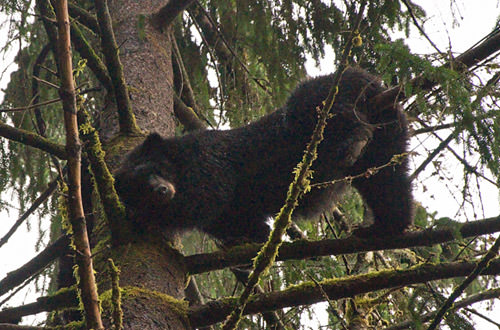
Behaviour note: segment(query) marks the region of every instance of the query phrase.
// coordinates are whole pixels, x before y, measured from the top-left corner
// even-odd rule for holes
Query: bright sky
[[[447,52],[451,48],[455,55],[463,52],[492,30],[500,13],[498,0],[455,0],[450,6],[450,1],[422,0],[418,1],[428,12],[434,14],[424,25],[425,32],[442,51]],[[0,251],[0,279],[4,277],[6,273],[21,266],[35,254],[34,243],[38,237],[38,219],[34,215],[28,220],[32,227],[32,231],[27,231],[25,224]],[[446,186],[432,178],[427,178],[430,172],[423,172],[420,177],[425,183],[430,192],[423,193],[420,189],[415,192],[418,200],[430,210],[439,210],[439,216],[447,216],[454,219],[464,218],[457,202],[448,191]],[[487,183],[481,183],[481,192],[485,209],[485,214],[478,213],[479,218],[498,215],[500,212],[498,194],[498,190],[494,187]],[[415,31],[407,41],[412,50],[419,53],[428,53],[433,51],[428,42]],[[12,210],[8,213],[4,212],[0,213],[0,238],[4,235],[18,217],[17,210]],[[308,73],[313,76],[332,71],[330,60],[322,60],[320,68],[315,67],[311,60],[307,65]],[[453,159],[446,162],[453,184],[459,184],[462,177],[461,168]],[[22,303],[26,297],[32,297],[33,288],[31,287],[17,295],[16,299],[12,301],[15,306]],[[0,59],[0,74],[12,61],[12,54],[16,54],[14,49],[13,53]],[[16,68],[12,64],[3,75],[0,85],[3,89],[10,78],[8,72]],[[492,329],[492,324],[477,318],[477,329]],[[496,311],[487,313],[489,317],[500,323],[500,312],[497,302]],[[8,193],[3,193],[0,198],[7,201],[11,199]],[[485,306],[473,305],[477,309],[484,310]],[[326,58],[331,59],[331,50],[327,54]],[[5,36],[6,32],[0,30],[0,36]],[[471,215],[470,210],[465,210],[467,216]],[[28,298],[25,302],[31,302],[33,298]],[[6,41],[0,39],[0,46]],[[0,99],[3,99],[3,94],[0,90]],[[411,147],[416,147],[418,143],[413,143]],[[455,14],[454,19],[449,13]],[[452,185],[449,190],[456,188]]]

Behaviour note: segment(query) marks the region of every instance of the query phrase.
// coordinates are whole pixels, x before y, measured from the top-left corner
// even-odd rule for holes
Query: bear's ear
[[[144,153],[148,153],[162,146],[163,144],[164,139],[157,133],[151,133],[151,134],[147,136],[142,145],[142,149]]]

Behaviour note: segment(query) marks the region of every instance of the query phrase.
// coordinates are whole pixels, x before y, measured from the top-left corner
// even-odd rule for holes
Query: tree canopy
[[[16,53],[0,107],[0,211],[9,213],[0,226],[0,249],[16,258],[12,243],[26,239],[23,228],[38,228],[37,239],[22,244],[35,246],[37,252],[19,268],[9,266],[0,276],[0,329],[109,329],[161,329],[220,328],[230,313],[237,315],[240,329],[432,329],[436,328],[473,329],[478,320],[500,327],[499,320],[491,319],[486,310],[500,296],[499,219],[497,202],[500,170],[500,124],[498,102],[500,31],[495,20],[484,35],[469,31],[474,37],[469,49],[456,53],[452,37],[447,44],[436,41],[448,35],[429,26],[439,14],[426,7],[424,1],[328,1],[314,0],[266,1],[172,0],[168,1],[44,0],[0,0],[2,28],[7,31],[2,54]],[[281,107],[296,84],[308,78],[308,68],[323,63],[332,71],[346,65],[359,66],[381,77],[389,89],[369,100],[381,109],[399,101],[409,119],[412,137],[409,156],[416,203],[415,223],[407,233],[394,237],[361,239],[350,234],[371,214],[354,188],[329,213],[291,225],[297,240],[277,241],[269,259],[257,243],[224,248],[202,232],[164,233],[151,230],[147,224],[138,232],[114,188],[113,174],[124,154],[143,141],[148,132],[158,132],[165,136],[184,135],[197,130],[239,128]],[[457,24],[468,17],[467,2],[448,1],[450,13],[439,17]],[[262,271],[250,276],[251,286],[238,281],[238,270],[257,258]],[[416,36],[425,42],[425,54],[411,43]],[[28,316],[44,312],[33,325],[24,326]],[[16,301],[26,287],[32,288],[22,304]],[[450,195],[457,205],[450,211],[444,195]],[[305,159],[296,172],[309,174]],[[275,225],[285,230],[278,217]],[[483,301],[480,310],[471,306]]]

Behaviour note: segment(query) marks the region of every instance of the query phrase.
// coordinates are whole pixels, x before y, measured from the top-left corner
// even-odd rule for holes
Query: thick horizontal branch
[[[325,294],[332,300],[350,297],[378,290],[387,289],[414,284],[423,283],[430,281],[464,276],[468,275],[476,266],[476,262],[456,262],[452,263],[432,264],[423,264],[404,270],[385,270],[377,272],[338,279],[328,279],[317,283],[307,282],[281,291],[255,295],[250,298],[244,311],[244,315],[303,305],[309,305],[325,300]],[[227,298],[211,302],[201,306],[191,307],[188,315],[192,327],[201,327],[223,321],[235,306],[236,298]],[[482,273],[482,275],[497,275],[500,271],[500,259],[496,258]]]
[[[455,239],[454,229],[429,229],[421,231],[411,232],[388,239],[362,239],[355,237],[351,237],[344,239],[333,239],[317,241],[298,240],[293,242],[284,242],[280,249],[276,260],[302,259],[319,256],[338,255],[383,250],[408,248],[449,242]],[[198,254],[185,257],[186,268],[191,275],[250,263],[260,249],[260,244],[250,244],[232,248],[226,251],[217,251],[213,253]],[[460,233],[464,238],[500,232],[500,216],[492,218],[465,223],[460,227]]]
[[[66,236],[62,236],[42,251],[39,254],[24,265],[17,269],[8,273],[0,282],[0,296],[19,285],[31,276],[43,269],[69,249],[70,238]]]
[[[29,146],[36,148],[49,153],[61,159],[67,159],[67,155],[66,153],[65,146],[60,144],[55,143],[39,135],[29,131],[13,127],[6,124],[0,121],[0,136],[4,137],[11,140],[22,143]]]

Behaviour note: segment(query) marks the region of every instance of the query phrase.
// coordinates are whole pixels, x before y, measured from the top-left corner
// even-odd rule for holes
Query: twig
[[[457,310],[473,304],[479,302],[486,300],[493,299],[500,297],[500,288],[496,288],[470,296],[461,300],[454,304],[453,310]],[[405,330],[410,328],[410,326],[414,324],[414,321],[406,321],[384,328],[384,330]],[[429,313],[425,314],[420,317],[420,321],[425,322],[429,320],[436,315],[436,311]]]
[[[41,103],[32,104],[27,106],[19,107],[15,107],[7,109],[0,109],[0,113],[7,112],[18,112],[30,110],[35,109],[39,107],[48,105],[59,102],[62,100],[59,98],[55,98],[57,99],[52,99],[47,101],[39,102]]]
[[[457,287],[453,291],[445,302],[441,307],[437,313],[435,317],[427,329],[428,330],[434,330],[449,311],[452,306],[454,302],[477,277],[490,263],[496,256],[498,254],[500,247],[500,237],[499,237],[483,258],[479,261],[474,269],[470,273],[464,281]]]
[[[4,245],[15,232],[24,221],[57,189],[59,177],[51,182],[46,190],[36,199],[28,210],[23,213],[10,229],[0,240],[0,249]]]
[[[500,31],[495,31],[497,32],[487,37],[484,41],[479,43],[456,58],[453,63],[447,62],[441,67],[453,67],[456,71],[461,72],[483,60],[500,50]],[[392,106],[396,100],[406,98],[400,85],[397,85],[379,94],[369,101],[374,108],[382,109],[389,106]],[[436,85],[436,82],[427,79],[422,76],[419,76],[407,82],[413,86],[412,90],[418,89],[415,87],[425,90],[429,90]]]
[[[455,138],[459,132],[459,131],[455,130],[444,140],[442,140],[440,144],[433,151],[420,165],[409,177],[410,181],[413,181],[426,167],[438,154],[446,148],[451,141],[451,140]]]

